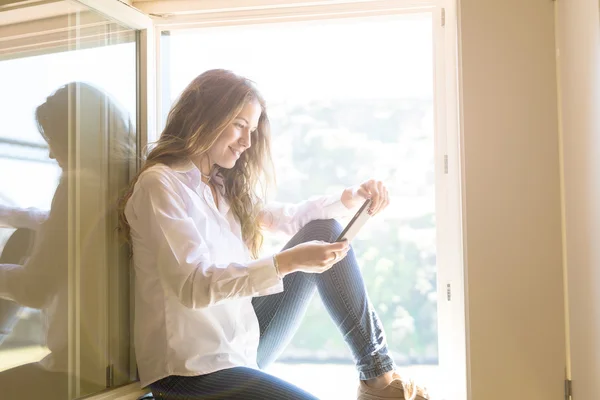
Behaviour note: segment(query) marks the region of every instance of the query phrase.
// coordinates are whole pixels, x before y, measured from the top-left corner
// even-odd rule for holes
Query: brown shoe
[[[423,387],[418,386],[411,380],[404,380],[396,373],[394,373],[394,380],[386,387],[379,389],[371,388],[363,381],[361,381],[357,392],[357,400],[428,400],[430,399],[426,389]]]

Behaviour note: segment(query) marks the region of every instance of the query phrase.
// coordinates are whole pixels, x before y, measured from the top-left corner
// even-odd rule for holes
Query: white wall
[[[565,349],[561,237],[561,219],[556,74],[553,1],[548,0],[459,0],[460,47],[462,64],[463,190],[466,243],[465,251],[471,400],[505,400],[511,398],[534,400],[563,400],[563,382],[566,359]]]
[[[563,147],[566,244],[566,262],[568,274],[571,363],[574,400],[600,399],[600,154],[600,12],[598,0],[559,0],[557,7],[559,59]]]

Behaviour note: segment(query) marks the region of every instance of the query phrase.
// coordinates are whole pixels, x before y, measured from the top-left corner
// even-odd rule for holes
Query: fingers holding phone
[[[389,204],[389,195],[387,187],[381,180],[370,179],[357,186],[347,188],[342,195],[342,202],[346,207],[351,209],[359,205],[367,199],[371,199],[372,203],[369,210],[369,214],[373,216],[384,210]]]
[[[349,242],[346,240],[338,242],[332,244],[342,243],[346,246],[340,250],[339,251],[337,246],[331,250],[332,258],[329,263],[331,267],[332,266],[334,265],[345,258],[350,249]]]
[[[321,241],[309,241],[295,246],[276,255],[279,266],[280,273],[284,276],[292,272],[299,271],[309,273],[321,273],[326,271],[346,256],[350,248],[348,241],[329,243]]]

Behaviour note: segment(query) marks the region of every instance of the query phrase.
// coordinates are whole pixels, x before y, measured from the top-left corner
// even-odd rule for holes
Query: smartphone
[[[370,217],[368,211],[372,201],[371,199],[367,199],[348,224],[339,236],[336,241],[337,242],[345,240],[351,241],[357,234],[362,227],[367,221]]]

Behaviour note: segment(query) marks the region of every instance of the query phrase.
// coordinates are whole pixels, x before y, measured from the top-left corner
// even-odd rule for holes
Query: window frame
[[[255,0],[250,7],[245,0],[230,0],[225,8],[220,1],[206,1],[201,4],[184,0],[164,2],[144,1],[135,5],[152,16],[156,27],[158,77],[162,76],[160,39],[163,32],[177,30],[256,24],[311,21],[321,19],[357,18],[421,12],[431,12],[433,19],[434,63],[434,86],[436,174],[436,202],[438,267],[438,284],[439,362],[448,398],[467,399],[467,347],[465,290],[463,262],[461,165],[460,160],[461,149],[459,136],[458,43],[456,3],[451,0],[424,1],[398,0],[376,0],[368,2],[344,1],[329,2],[307,1],[279,1]],[[158,111],[162,109],[162,101],[165,97],[161,92],[166,91],[165,82],[159,81],[157,85]],[[159,126],[165,123],[158,112]]]
[[[464,260],[465,246],[463,236],[464,217],[462,200],[464,191],[463,184],[462,146],[460,134],[460,96],[458,85],[460,77],[457,4],[456,0],[373,0],[369,1],[347,0],[332,1],[288,0],[208,0],[201,2],[190,0],[172,0],[168,1],[140,0],[133,2],[136,9],[117,0],[74,0],[123,24],[139,30],[138,77],[138,115],[139,131],[138,148],[139,156],[148,143],[156,139],[163,122],[162,110],[163,88],[161,64],[161,35],[166,31],[223,26],[379,16],[417,12],[431,12],[433,16],[434,67],[435,148],[438,285],[439,364],[447,398],[467,400],[469,379],[467,313]],[[134,393],[141,393],[137,384],[126,385]],[[112,397],[101,394],[89,398],[135,398],[131,397]],[[136,367],[132,361],[132,374]]]
[[[142,157],[148,142],[154,140],[157,131],[156,118],[157,113],[156,90],[156,63],[152,61],[156,59],[155,32],[154,24],[149,16],[120,1],[92,0],[73,0],[103,15],[107,18],[129,28],[137,30],[137,55],[136,81],[137,113],[136,123],[137,127],[136,165],[135,172],[142,167]],[[133,318],[130,318],[129,335],[126,339],[115,331],[113,337],[118,337],[119,343],[113,344],[119,347],[129,346],[130,356],[129,376],[132,383],[122,386],[110,387],[105,391],[85,397],[92,399],[102,399],[115,398],[130,399],[137,398],[148,391],[139,389],[138,379],[133,342]],[[114,304],[113,307],[122,307],[129,309],[129,315],[133,315],[134,291],[134,283],[131,279],[129,298],[126,304]],[[111,321],[118,316],[113,313],[109,313],[111,326],[118,326],[118,321]],[[113,371],[110,364],[107,368],[107,380],[111,382]]]

